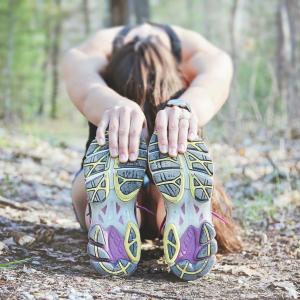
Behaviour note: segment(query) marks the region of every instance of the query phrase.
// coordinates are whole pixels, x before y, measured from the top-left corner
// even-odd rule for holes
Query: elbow
[[[72,74],[72,70],[75,64],[74,65],[74,61],[76,54],[76,49],[73,48],[64,53],[61,60],[60,65],[61,70],[64,80],[67,80],[69,76],[69,74]]]
[[[223,82],[225,83],[224,86],[224,102],[227,100],[230,94],[230,91],[232,83],[234,72],[234,65],[233,61],[231,57],[227,52],[223,51],[220,54],[220,61],[222,62],[221,64],[223,67]]]
[[[228,80],[231,82],[233,77],[234,69],[234,65],[232,57],[226,52],[224,51],[222,51],[221,56],[222,61],[224,66],[224,68],[226,71],[227,76],[226,77],[231,80]]]

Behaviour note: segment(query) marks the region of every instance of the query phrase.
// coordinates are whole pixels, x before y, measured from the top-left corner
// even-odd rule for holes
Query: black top
[[[180,40],[179,38],[173,29],[168,25],[164,24],[160,24],[151,22],[146,22],[151,25],[158,27],[164,30],[169,37],[171,46],[171,50],[173,55],[178,63],[182,62],[181,61],[181,54],[182,52]],[[124,40],[129,31],[139,26],[140,25],[133,26],[127,25],[122,28],[118,33],[114,39],[113,44],[113,51],[114,51],[120,48],[124,45]],[[81,165],[83,168],[83,162],[85,158],[86,154],[86,152],[91,142],[95,139],[97,128],[95,125],[89,122],[88,124],[89,126],[89,134],[86,146],[85,154],[82,161],[82,165]]]

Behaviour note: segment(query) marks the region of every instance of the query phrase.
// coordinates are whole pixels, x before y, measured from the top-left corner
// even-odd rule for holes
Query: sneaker
[[[142,186],[147,164],[147,148],[144,142],[140,142],[138,159],[134,162],[121,163],[118,159],[110,156],[108,144],[108,135],[106,132],[106,144],[100,147],[95,139],[89,146],[84,163],[84,168],[85,182],[88,199],[89,210],[91,222],[88,234],[88,240],[87,251],[90,258],[91,265],[102,275],[129,275],[134,272],[140,259],[141,249],[141,242],[139,230],[136,217],[136,199],[139,190]]]
[[[211,269],[215,262],[215,255],[217,251],[217,243],[215,239],[216,233],[212,223],[211,206],[211,198],[213,187],[213,167],[211,159],[209,157],[207,148],[202,140],[192,142],[188,142],[187,152],[183,154],[178,154],[176,158],[171,157],[167,154],[160,153],[158,146],[158,140],[155,132],[151,137],[148,149],[148,163],[153,180],[156,185],[164,197],[166,210],[166,219],[163,234],[163,243],[165,259],[171,270],[175,275],[184,280],[194,280],[207,274]]]

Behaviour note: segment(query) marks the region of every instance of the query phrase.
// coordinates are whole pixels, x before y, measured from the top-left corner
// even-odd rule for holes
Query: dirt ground
[[[245,249],[240,253],[226,255],[218,253],[218,262],[208,276],[193,282],[183,282],[170,275],[163,261],[160,241],[146,241],[143,245],[142,259],[136,273],[130,278],[100,278],[89,265],[89,259],[85,252],[86,234],[80,230],[72,211],[70,196],[70,187],[73,175],[78,168],[81,155],[79,150],[68,147],[64,144],[53,146],[45,142],[29,137],[15,135],[13,141],[5,133],[1,133],[0,156],[0,299],[163,299],[298,299],[300,291],[300,175],[300,141],[272,140],[263,138],[255,142],[247,140],[235,147],[222,144],[211,144],[217,174],[226,185],[227,190],[234,200],[236,221],[241,226]]]

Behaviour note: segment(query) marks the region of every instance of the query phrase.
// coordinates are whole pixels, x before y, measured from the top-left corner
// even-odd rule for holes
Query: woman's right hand
[[[112,157],[119,157],[120,162],[134,161],[137,159],[142,129],[145,121],[145,116],[141,108],[133,100],[132,103],[127,103],[113,107],[105,111],[99,124],[97,129],[96,138],[100,146],[105,144],[105,132],[108,127],[109,135],[109,149]]]

